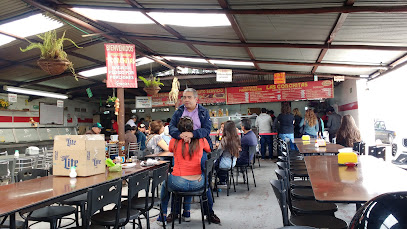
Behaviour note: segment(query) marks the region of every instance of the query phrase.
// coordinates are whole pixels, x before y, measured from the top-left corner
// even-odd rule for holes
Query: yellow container
[[[352,152],[342,152],[338,154],[338,164],[355,163],[357,163],[358,162],[357,155],[356,153]]]
[[[302,138],[303,141],[309,141],[310,140],[310,136],[308,135],[303,135]]]

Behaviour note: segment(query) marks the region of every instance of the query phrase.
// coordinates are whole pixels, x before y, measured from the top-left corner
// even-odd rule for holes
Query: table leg
[[[10,214],[10,227],[11,229],[15,229],[16,228],[15,213],[11,213],[13,214]]]

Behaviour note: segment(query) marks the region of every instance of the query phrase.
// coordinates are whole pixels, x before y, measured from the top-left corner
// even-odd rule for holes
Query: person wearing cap
[[[140,127],[139,125],[138,130],[136,134],[137,140],[137,141],[140,145],[140,150],[144,150],[146,147],[146,136],[145,134],[146,128],[145,124],[140,124]]]
[[[100,134],[102,129],[103,129],[102,125],[99,123],[94,123],[91,129],[85,132],[87,133],[84,134]]]
[[[138,126],[136,124],[137,120],[137,116],[136,115],[132,115],[130,119],[127,121],[126,125],[134,126]]]

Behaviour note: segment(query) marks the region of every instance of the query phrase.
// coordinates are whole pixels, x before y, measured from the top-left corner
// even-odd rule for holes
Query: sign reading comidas
[[[109,44],[105,44],[105,52],[107,71],[107,88],[138,88],[137,81],[136,62],[135,49],[135,45],[129,44],[120,44],[113,43]]]
[[[284,101],[303,100],[307,100],[323,98],[333,98],[333,84],[332,80],[326,80],[322,81],[301,82],[295,83],[267,85],[263,85],[243,87],[239,87],[227,88],[227,104],[240,104],[251,103],[274,102]]]

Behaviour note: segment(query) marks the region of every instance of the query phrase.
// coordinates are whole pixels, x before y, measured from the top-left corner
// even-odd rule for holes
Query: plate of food
[[[123,169],[132,168],[136,166],[136,163],[125,163],[121,165],[123,166],[122,167]]]

